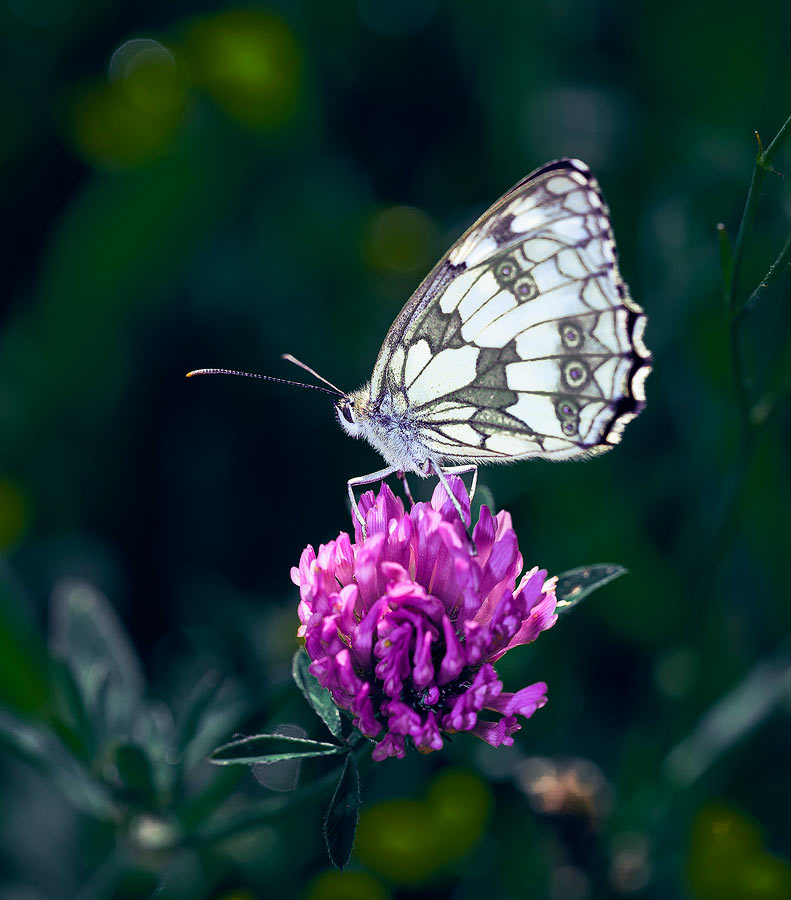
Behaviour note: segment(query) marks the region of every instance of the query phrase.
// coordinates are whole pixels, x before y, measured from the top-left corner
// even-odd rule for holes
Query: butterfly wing
[[[388,394],[396,407],[406,410],[419,441],[436,457],[451,461],[507,460],[527,457],[566,458],[600,452],[618,441],[625,425],[645,406],[643,383],[650,369],[650,356],[642,341],[645,318],[620,276],[607,207],[588,168],[578,160],[564,159],[545,165],[514,186],[467,231],[425,279],[390,328],[370,380],[372,405]]]

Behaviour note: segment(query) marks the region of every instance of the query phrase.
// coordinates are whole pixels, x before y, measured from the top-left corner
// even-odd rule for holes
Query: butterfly
[[[646,319],[621,277],[607,207],[590,169],[578,159],[561,159],[542,166],[512,187],[461,236],[423,281],[393,322],[376,360],[370,381],[355,391],[345,393],[289,354],[284,357],[310,372],[333,390],[338,421],[348,435],[368,441],[384,458],[387,468],[348,480],[350,502],[365,535],[365,524],[355,499],[355,489],[398,473],[406,487],[405,472],[438,477],[461,516],[461,507],[445,476],[472,472],[472,498],[479,465],[537,457],[556,460],[588,457],[606,451],[619,441],[624,428],[645,406],[644,384],[652,359],[642,340]]]

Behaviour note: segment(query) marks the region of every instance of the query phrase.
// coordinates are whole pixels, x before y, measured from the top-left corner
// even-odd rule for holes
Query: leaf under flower
[[[570,570],[558,576],[555,594],[557,599],[556,610],[559,614],[567,612],[596,590],[624,574],[628,571],[625,567],[615,564],[595,564],[581,567]]]
[[[347,865],[352,851],[359,817],[360,795],[360,782],[356,759],[352,753],[347,753],[344,768],[326,814],[324,825],[324,835],[330,860],[334,866],[341,870]]]
[[[292,663],[292,677],[315,713],[320,717],[334,737],[342,741],[342,730],[340,714],[328,690],[320,685],[315,676],[309,672],[310,659],[303,647],[302,648],[295,653]]]
[[[246,765],[274,763],[285,760],[335,755],[346,752],[348,748],[340,745],[280,734],[259,734],[235,740],[215,749],[208,760],[215,765]]]

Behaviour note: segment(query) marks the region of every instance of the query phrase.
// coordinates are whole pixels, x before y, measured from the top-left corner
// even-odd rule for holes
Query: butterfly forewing
[[[422,283],[390,329],[376,363],[371,383],[371,401],[374,406],[385,392],[406,412],[420,441],[435,456],[449,460],[502,460],[533,456],[564,458],[602,451],[619,439],[622,428],[644,405],[643,382],[649,370],[650,357],[642,342],[644,318],[619,275],[607,208],[587,167],[577,160],[561,160],[542,167],[510,190],[465,233]]]

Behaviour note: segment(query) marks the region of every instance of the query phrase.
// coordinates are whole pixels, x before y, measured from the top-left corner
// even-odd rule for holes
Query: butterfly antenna
[[[345,392],[340,390],[340,389],[307,365],[290,354],[286,353],[287,354],[282,354],[281,358],[294,364],[306,371],[322,382],[326,384],[341,396],[345,396]]]
[[[336,392],[342,394],[339,390],[331,391],[317,385],[310,384],[259,374],[219,368],[206,368],[189,371],[186,376],[188,378],[199,375],[224,374],[244,377],[303,387],[320,391],[334,396]]]

